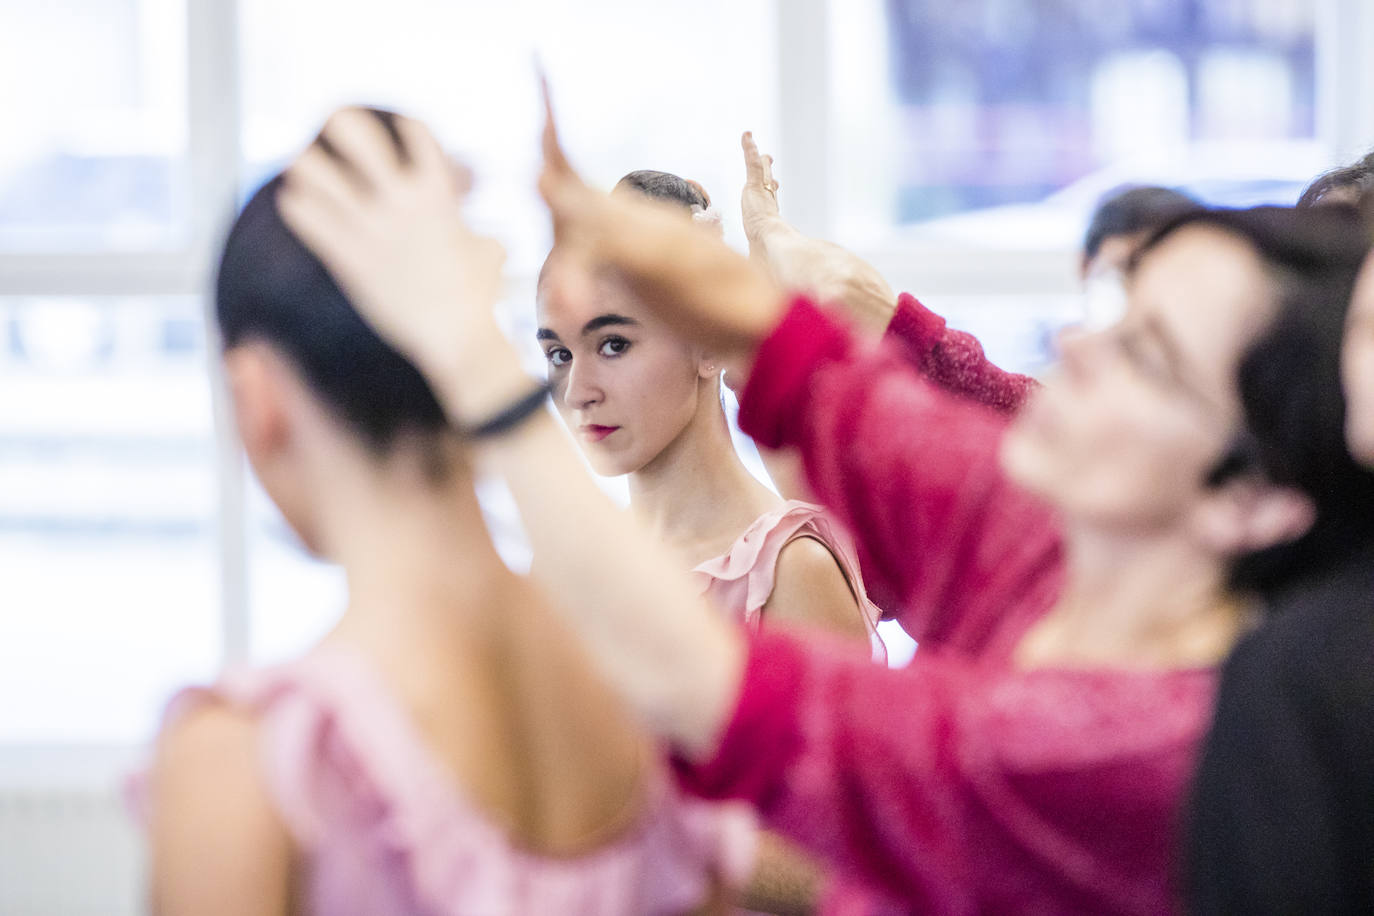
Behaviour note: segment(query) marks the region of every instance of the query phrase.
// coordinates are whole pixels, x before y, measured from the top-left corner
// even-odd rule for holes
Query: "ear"
[[[1195,510],[1195,530],[1205,545],[1219,555],[1239,555],[1294,541],[1303,536],[1316,520],[1316,508],[1309,496],[1294,488],[1278,486],[1250,475],[1229,481],[1209,494]]]
[[[287,395],[283,382],[279,360],[262,344],[250,343],[237,346],[225,353],[224,364],[238,433],[250,463],[260,471],[271,466],[285,450],[290,441],[290,422],[285,404]]]
[[[699,378],[706,380],[719,378],[724,368],[721,362],[713,354],[703,353],[697,358],[697,369]]]

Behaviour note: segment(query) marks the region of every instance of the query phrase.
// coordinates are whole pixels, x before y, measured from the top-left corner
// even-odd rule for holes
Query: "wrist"
[[[746,223],[746,237],[752,250],[756,249],[766,256],[771,246],[775,246],[782,240],[792,238],[799,235],[798,231],[779,216],[755,216]]]
[[[498,415],[516,401],[529,395],[535,382],[521,365],[518,353],[493,321],[465,328],[456,340],[445,341],[449,345],[442,349],[432,348],[420,367],[435,389],[435,393],[454,427],[460,430],[476,428]]]

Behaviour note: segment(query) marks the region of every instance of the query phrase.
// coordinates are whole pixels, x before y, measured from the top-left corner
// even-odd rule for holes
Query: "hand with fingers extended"
[[[504,250],[497,241],[474,234],[462,219],[462,201],[471,181],[465,169],[455,166],[426,127],[417,121],[391,113],[352,108],[334,113],[316,141],[288,168],[277,203],[284,220],[330,271],[353,305],[385,339],[427,371],[447,366],[463,353],[465,343],[480,347],[495,326],[492,308],[501,294]]]
[[[767,252],[769,241],[776,236],[799,235],[797,231],[782,219],[777,196],[779,185],[772,173],[773,156],[761,154],[751,132],[747,132],[741,137],[746,167],[746,181],[741,194],[741,210],[744,230],[748,241],[751,256],[765,263],[768,259]]]
[[[876,269],[853,253],[831,242],[806,237],[782,218],[777,197],[779,184],[772,174],[773,156],[761,154],[750,131],[741,138],[746,170],[746,181],[741,197],[743,222],[751,256],[766,266],[780,285],[786,289],[809,293],[822,303],[840,308],[862,328],[876,334],[883,333],[896,310],[897,296]]]
[[[544,166],[538,186],[552,214],[557,258],[551,262],[548,282],[551,296],[580,296],[592,287],[590,280],[598,271],[611,270],[644,302],[687,338],[708,346],[724,357],[733,353],[749,353],[781,318],[786,305],[782,292],[763,270],[699,227],[678,208],[632,195],[609,195],[587,187],[569,163],[559,141],[556,123],[546,93],[546,122],[543,139]]]

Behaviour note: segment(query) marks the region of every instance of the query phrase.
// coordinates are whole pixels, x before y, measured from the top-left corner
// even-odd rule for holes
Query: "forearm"
[[[484,458],[500,469],[516,501],[538,563],[538,575],[610,683],[632,705],[650,727],[692,756],[710,753],[734,703],[745,650],[742,639],[703,605],[685,574],[627,514],[616,508],[586,474],[566,437],[548,414],[542,414],[511,434],[484,446]]]
[[[689,756],[709,754],[732,709],[746,651],[740,635],[706,609],[684,572],[629,515],[616,508],[587,475],[568,440],[548,412],[542,412],[509,433],[478,443],[478,462],[503,475],[515,500],[536,558],[535,573],[604,676],[654,731],[678,745]],[[443,386],[439,397],[465,422],[474,409],[490,412],[496,400],[528,389],[529,382],[505,339],[488,336],[480,346],[485,355],[481,372],[465,371]]]
[[[980,342],[971,334],[949,328],[944,318],[930,310],[912,295],[903,293],[899,298],[897,307],[884,334],[921,374],[946,390],[1007,414],[1016,413],[1038,385],[1031,377],[1003,370],[988,360]]]
[[[808,293],[821,304],[840,311],[867,334],[878,337],[885,331],[897,307],[897,296],[878,271],[866,261],[841,246],[823,240],[808,238],[779,218],[758,221],[751,239],[751,253],[766,265],[781,287],[792,291]]]

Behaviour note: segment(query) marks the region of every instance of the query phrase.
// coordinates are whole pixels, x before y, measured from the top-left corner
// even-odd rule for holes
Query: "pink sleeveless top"
[[[735,542],[726,553],[698,565],[693,572],[701,584],[702,592],[717,606],[756,633],[761,625],[761,612],[775,586],[777,564],[782,548],[799,537],[811,537],[823,543],[835,558],[858,599],[873,649],[874,661],[885,665],[888,655],[876,627],[883,613],[866,595],[855,547],[847,532],[820,506],[797,500],[788,500],[780,507],[759,517]]]
[[[261,759],[266,786],[304,864],[307,912],[332,916],[379,914],[442,916],[506,916],[510,914],[679,914],[699,906],[710,894],[712,876],[735,888],[745,884],[753,864],[756,822],[744,806],[706,803],[680,794],[661,761],[647,767],[637,820],[600,850],[575,858],[549,858],[520,849],[472,803],[426,747],[407,714],[363,658],[333,646],[278,668],[237,670],[211,688],[190,688],[179,693],[169,704],[164,727],[199,704],[216,700],[251,710],[259,719],[262,737]],[[133,804],[147,820],[147,776],[134,778]]]

